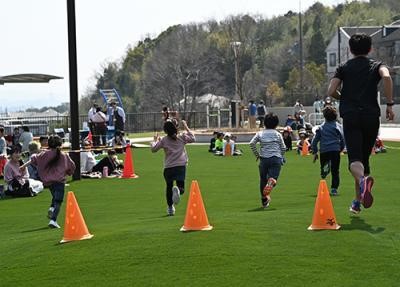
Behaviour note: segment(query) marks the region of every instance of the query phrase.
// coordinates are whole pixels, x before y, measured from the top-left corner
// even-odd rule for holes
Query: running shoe
[[[173,186],[172,189],[172,200],[175,205],[179,203],[180,201],[180,191],[178,187],[177,186]]]
[[[168,206],[167,210],[167,214],[168,216],[172,216],[175,215],[175,208],[173,204],[172,206]]]
[[[363,204],[364,208],[369,208],[373,205],[372,187],[374,183],[374,179],[370,176],[365,176],[360,178],[360,189],[361,203]]]
[[[337,196],[338,194],[338,190],[335,188],[331,188],[330,195],[333,196]]]
[[[349,211],[355,214],[357,214],[361,212],[360,203],[361,202],[357,200],[353,200],[350,207]]]
[[[273,178],[269,178],[266,185],[263,190],[263,196],[264,198],[268,198],[269,196],[272,191],[272,190],[276,184],[276,180]]]

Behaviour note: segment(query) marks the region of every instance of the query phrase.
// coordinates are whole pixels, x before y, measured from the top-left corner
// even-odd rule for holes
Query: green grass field
[[[167,217],[162,172],[163,151],[152,155],[149,149],[137,149],[133,151],[135,171],[140,177],[136,179],[87,179],[70,183],[68,190],[74,191],[87,225],[94,239],[60,244],[64,229],[54,230],[47,228],[47,210],[50,200],[48,189],[35,198],[0,200],[0,286],[380,286],[399,286],[400,234],[399,208],[400,204],[399,171],[400,143],[385,143],[395,148],[372,157],[372,172],[376,180],[374,188],[375,202],[371,209],[364,210],[357,216],[349,214],[348,208],[353,196],[353,181],[347,170],[347,158],[342,156],[340,195],[332,198],[337,220],[342,227],[340,231],[306,231],[311,223],[319,180],[319,166],[312,163],[312,157],[299,157],[292,151],[286,155],[287,160],[273,194],[270,209],[260,210],[257,164],[247,145],[242,145],[244,156],[226,158],[213,156],[207,152],[208,146],[187,146],[190,160],[187,172],[186,191],[174,217]],[[183,225],[190,184],[193,179],[198,180],[210,224],[214,226],[214,230],[183,233],[178,230]],[[65,202],[58,221],[64,226]]]

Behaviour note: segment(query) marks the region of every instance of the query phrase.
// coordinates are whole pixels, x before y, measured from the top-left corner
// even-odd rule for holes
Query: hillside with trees
[[[117,88],[121,96],[127,112],[159,111],[162,105],[178,108],[177,104],[184,99],[183,104],[179,109],[183,111],[194,110],[195,98],[207,93],[233,98],[236,90],[235,75],[235,54],[232,46],[233,42],[240,42],[237,51],[238,82],[237,87],[239,97],[245,102],[251,99],[265,101],[269,106],[292,105],[297,97],[306,104],[310,104],[316,96],[323,97],[327,86],[325,48],[339,26],[367,26],[388,24],[400,18],[400,5],[398,0],[372,0],[368,3],[355,1],[329,7],[317,2],[301,15],[302,46],[299,42],[300,18],[297,12],[289,11],[284,15],[268,19],[255,15],[239,15],[231,16],[219,22],[213,20],[203,23],[172,26],[153,39],[147,38],[137,43],[136,47],[129,47],[120,61],[106,63],[96,76],[96,84],[94,88],[87,91],[81,100],[81,108],[89,108],[90,102],[99,100],[99,89]],[[303,68],[301,73],[300,54],[302,48]]]

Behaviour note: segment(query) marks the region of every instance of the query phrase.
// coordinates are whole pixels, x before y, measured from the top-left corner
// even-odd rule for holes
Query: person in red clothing
[[[38,167],[38,173],[45,187],[49,187],[52,197],[51,205],[48,211],[48,217],[50,221],[48,225],[51,228],[60,228],[57,222],[57,219],[64,196],[66,178],[68,175],[72,175],[75,169],[75,165],[69,156],[61,151],[62,139],[57,135],[50,136],[48,141],[49,149],[41,152],[41,153],[32,155],[31,160],[20,167],[24,168],[31,163]]]

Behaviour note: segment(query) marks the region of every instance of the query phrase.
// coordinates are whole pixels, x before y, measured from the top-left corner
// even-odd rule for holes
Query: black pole
[[[300,73],[300,88],[302,93],[303,91],[304,82],[303,75],[304,64],[303,55],[303,44],[302,25],[302,21],[301,8],[300,6],[299,17],[299,49]]]
[[[68,30],[68,41],[69,63],[69,70],[70,92],[70,105],[71,127],[71,132],[72,138],[71,147],[72,151],[70,153],[71,159],[75,162],[76,168],[72,178],[75,180],[81,180],[80,165],[80,154],[79,131],[79,118],[78,95],[77,65],[76,37],[75,5],[75,0],[67,0],[67,8]]]
[[[341,62],[341,50],[340,52],[341,46],[341,36],[340,29],[339,25],[337,31],[338,35],[337,33],[338,37],[338,66]]]

